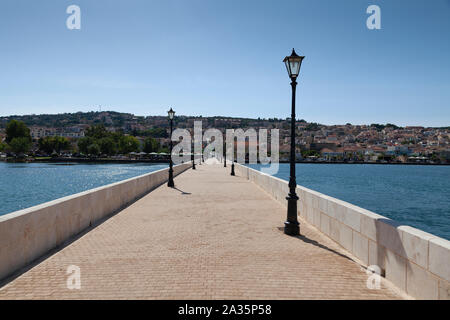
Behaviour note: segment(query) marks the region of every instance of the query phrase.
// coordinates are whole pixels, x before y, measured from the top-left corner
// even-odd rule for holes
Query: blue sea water
[[[392,165],[343,164],[297,164],[296,168],[298,184],[367,209],[395,220],[403,224],[412,226],[450,240],[450,166],[414,166]],[[65,164],[37,163],[24,164],[0,162],[0,215],[29,207],[59,198],[168,167],[167,164],[85,164],[69,163]],[[289,164],[280,164],[280,171],[274,175],[287,181],[289,177]],[[248,165],[259,170],[261,165]]]
[[[425,231],[450,240],[450,166],[391,165],[357,164],[296,164],[296,174],[297,184],[356,205],[392,219],[405,225],[409,225]],[[280,164],[280,169],[275,176],[285,180],[289,180],[289,164]],[[248,165],[259,170],[261,165]]]
[[[70,195],[119,181],[151,172],[168,167],[168,164],[152,164],[146,163],[134,164],[94,164],[62,163],[58,164],[52,163],[12,163],[0,162],[0,215],[2,215]]]

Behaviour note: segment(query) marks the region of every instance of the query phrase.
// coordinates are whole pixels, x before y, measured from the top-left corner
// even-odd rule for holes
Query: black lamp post
[[[194,170],[196,169],[195,164],[195,142],[194,140],[193,147],[194,151],[192,153],[192,169]]]
[[[226,150],[227,152],[226,148],[226,144],[224,144],[224,167],[226,167]]]
[[[174,187],[173,175],[173,171],[172,152],[173,145],[172,140],[173,122],[174,114],[175,116],[175,111],[171,110],[173,109],[171,107],[170,110],[168,112],[168,116],[170,124],[170,155],[169,170],[169,174],[168,187]]]
[[[285,198],[288,200],[287,213],[287,220],[285,223],[284,233],[288,235],[299,235],[299,223],[297,217],[297,202],[299,198],[296,193],[296,185],[297,187],[295,169],[295,98],[297,81],[296,80],[299,74],[302,61],[305,57],[303,56],[298,56],[293,48],[291,56],[285,57],[283,61],[286,65],[287,71],[291,80],[292,94],[291,126],[291,130],[290,163],[289,195]]]
[[[232,151],[233,150],[231,162],[232,162],[231,169],[231,176],[235,176],[235,168],[234,164],[235,158],[235,154],[234,139],[233,140],[233,144],[232,149],[233,147]]]

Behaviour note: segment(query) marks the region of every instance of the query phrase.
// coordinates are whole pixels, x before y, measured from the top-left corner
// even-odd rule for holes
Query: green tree
[[[28,152],[31,147],[31,142],[29,138],[25,137],[18,137],[14,138],[10,141],[9,146],[10,146],[12,151],[17,154],[20,153],[24,153]]]
[[[21,137],[27,138],[31,143],[31,140],[30,129],[26,126],[24,122],[15,120],[14,119],[9,122],[8,123],[6,127],[6,137],[5,141],[9,144],[14,138],[23,138]]]
[[[84,137],[79,139],[77,144],[78,146],[79,151],[84,154],[88,154],[88,148],[91,144],[95,143],[95,140],[93,138],[89,137]]]
[[[150,136],[156,138],[168,138],[168,133],[166,129],[162,128],[153,128],[144,132],[143,135],[148,136]]]
[[[357,159],[360,160],[364,160],[364,154],[362,152],[358,152],[357,155]]]
[[[108,132],[103,124],[97,124],[99,125],[92,126],[88,128],[86,132],[86,136],[89,137],[96,139],[100,139],[111,136],[110,135],[110,133]]]
[[[399,129],[399,127],[394,124],[388,123],[387,122],[386,127],[390,127],[394,129]]]
[[[48,137],[40,138],[38,142],[39,148],[41,150],[47,153],[47,154],[51,154],[54,150],[55,151],[59,154],[62,150],[68,150],[70,147],[70,142],[67,138],[58,136],[54,136],[56,137]]]
[[[169,151],[168,147],[163,147],[161,148],[160,148],[158,152],[161,153],[169,153]]]
[[[98,144],[94,143],[90,145],[87,148],[87,152],[89,155],[98,156],[100,153],[100,148]]]
[[[124,135],[122,131],[118,131],[120,132],[112,132],[110,135],[110,136],[114,141],[116,145],[116,150],[117,148],[117,147],[122,136]]]
[[[385,127],[384,125],[380,124],[373,123],[375,124],[371,124],[370,127],[374,128],[378,131],[380,131],[384,129]]]
[[[40,150],[48,154],[50,154],[53,152],[54,148],[52,137],[42,137],[38,140],[38,144],[39,150]]]
[[[116,144],[113,138],[109,137],[106,137],[99,140],[98,139],[98,144],[100,148],[101,153],[103,154],[110,155],[114,155],[116,152]]]
[[[136,137],[130,136],[122,136],[119,141],[119,149],[120,153],[125,154],[127,154],[131,152],[135,152],[139,151],[139,142]]]
[[[310,123],[306,126],[305,130],[308,131],[318,131],[320,129],[320,125],[317,123]]]
[[[158,148],[158,144],[156,140],[151,137],[147,137],[144,141],[143,151],[147,153],[156,152]]]
[[[0,143],[0,152],[2,152],[6,150],[8,146],[6,143]]]
[[[318,151],[314,150],[305,150],[301,151],[303,157],[306,157],[304,158],[311,156],[320,156],[320,153]]]
[[[71,145],[69,140],[65,137],[57,136],[55,137],[54,138],[55,148],[54,148],[57,153],[59,153],[63,150],[69,150]]]

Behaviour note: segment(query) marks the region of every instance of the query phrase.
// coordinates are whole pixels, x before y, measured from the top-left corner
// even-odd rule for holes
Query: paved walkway
[[[171,189],[164,185],[155,190],[0,289],[0,299],[224,299],[397,299],[402,298],[384,281],[380,290],[369,290],[366,286],[367,275],[353,259],[336,244],[305,223],[301,224],[301,237],[291,237],[284,235],[282,229],[287,210],[256,185],[240,177],[232,177],[222,165],[199,165],[196,170],[189,170],[174,179],[177,189]],[[81,271],[81,290],[69,290],[66,285],[67,279],[66,270],[69,265],[79,266]]]

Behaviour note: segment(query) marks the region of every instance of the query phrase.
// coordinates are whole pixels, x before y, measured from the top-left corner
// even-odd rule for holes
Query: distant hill
[[[9,120],[14,119],[22,121],[28,126],[41,126],[58,128],[59,127],[65,127],[80,124],[88,124],[105,123],[105,125],[118,126],[122,126],[125,121],[134,119],[133,114],[110,111],[104,112],[95,112],[90,112],[65,113],[61,114],[19,115],[13,115],[6,117],[0,117],[0,127],[4,128]],[[110,118],[112,122],[106,121],[106,118]]]
[[[85,124],[90,125],[102,123],[107,127],[114,127],[118,128],[126,126],[131,123],[139,125],[165,127],[167,126],[167,116],[139,116],[129,113],[124,113],[112,111],[92,111],[90,112],[84,112],[53,114],[25,115],[15,115],[0,117],[0,129],[5,128],[8,121],[14,119],[22,121],[28,126],[37,126],[57,128],[68,127],[81,124]],[[271,118],[267,119],[263,118],[246,118],[217,116],[211,117],[193,116],[177,115],[175,122],[179,127],[192,127],[192,120],[204,120],[204,127],[244,128],[251,127],[262,127],[271,128],[274,123],[283,123],[283,128],[288,129],[290,124],[289,119]],[[328,126],[317,123],[308,123],[304,120],[298,120],[299,123],[304,123],[308,124],[306,130],[316,131],[321,127],[332,127],[337,125],[332,125]],[[369,126],[373,127],[380,131],[386,127],[390,127],[395,129],[402,128],[390,123],[385,125],[379,124],[370,124]],[[450,127],[434,127],[433,129],[449,130]],[[353,126],[349,122],[347,125]]]
[[[167,116],[139,116],[129,113],[123,113],[112,111],[93,111],[91,112],[81,112],[73,113],[29,115],[13,115],[5,117],[0,117],[0,128],[5,128],[8,121],[12,119],[22,121],[28,126],[37,126],[57,128],[68,127],[75,125],[84,124],[90,125],[102,123],[108,127],[122,127],[129,123],[147,125],[158,125],[167,126]],[[212,125],[217,124],[225,119],[234,119],[233,126],[241,125],[246,128],[251,122],[252,125],[259,124],[263,125],[267,122],[275,122],[284,121],[287,119],[264,119],[236,118],[219,116],[213,117],[191,116],[185,116],[181,115],[176,117],[175,122],[178,124],[186,124],[186,120],[191,119],[201,119],[205,121],[205,125]]]

